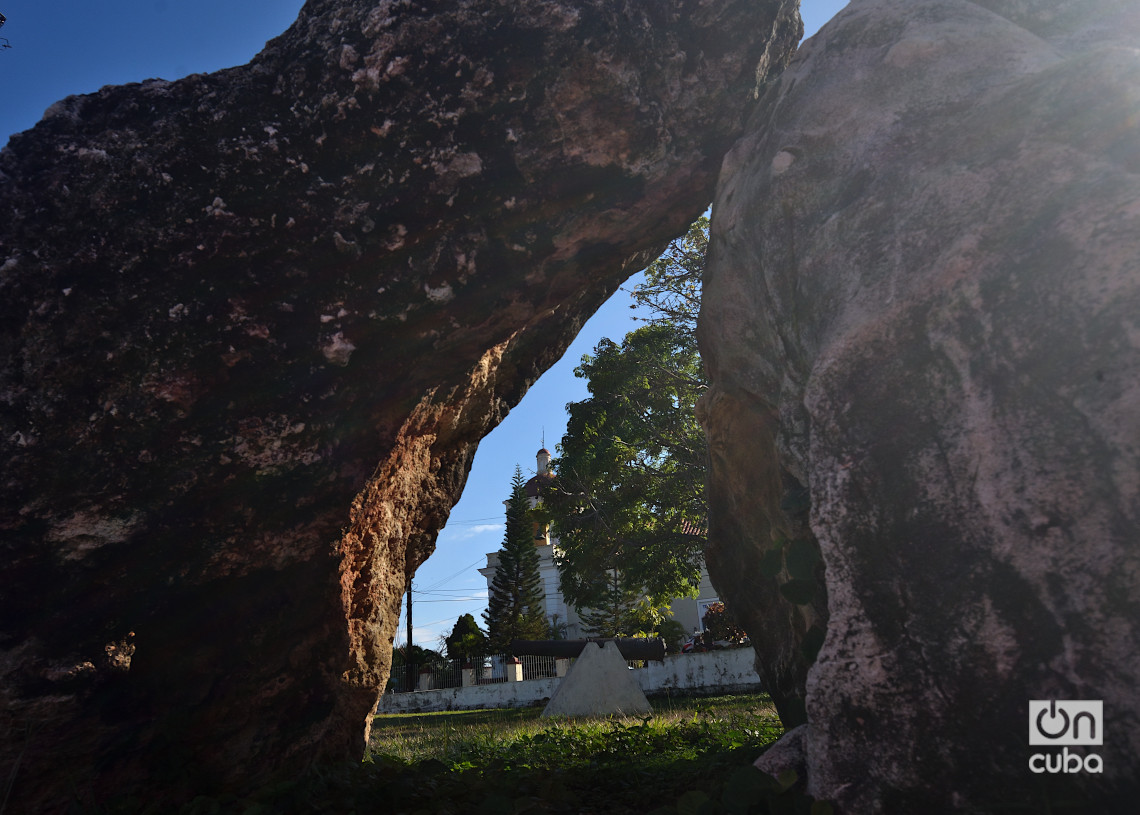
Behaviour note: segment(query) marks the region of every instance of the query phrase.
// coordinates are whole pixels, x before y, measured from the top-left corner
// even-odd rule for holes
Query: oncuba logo
[[[1103,701],[1030,700],[1029,705],[1029,746],[1063,747],[1060,753],[1034,753],[1029,760],[1029,769],[1035,773],[1075,773],[1080,772],[1103,773],[1103,761],[1097,753],[1069,752],[1068,746],[1103,746]]]

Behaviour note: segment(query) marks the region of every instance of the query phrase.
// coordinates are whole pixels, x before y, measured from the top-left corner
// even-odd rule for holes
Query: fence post
[[[430,667],[424,667],[426,668],[421,668],[418,679],[417,690],[420,691],[430,690],[432,683],[432,672]]]
[[[465,664],[462,669],[461,678],[461,687],[469,687],[476,684],[475,669],[473,665],[469,664]]]
[[[521,682],[523,678],[523,670],[521,660],[517,657],[512,657],[504,666],[507,682]]]
[[[555,658],[555,675],[560,678],[566,676],[569,665],[569,659],[563,658]]]

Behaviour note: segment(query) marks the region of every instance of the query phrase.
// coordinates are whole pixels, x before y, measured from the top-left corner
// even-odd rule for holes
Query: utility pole
[[[416,673],[412,663],[412,633],[413,629],[412,618],[412,582],[409,578],[407,589],[406,611],[407,623],[407,643],[405,655],[405,689],[409,692],[415,690],[414,684]]]

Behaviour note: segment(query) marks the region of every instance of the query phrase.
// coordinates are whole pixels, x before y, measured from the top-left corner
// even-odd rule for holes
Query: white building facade
[[[539,568],[544,590],[545,617],[559,625],[565,625],[565,638],[570,639],[584,638],[591,633],[585,630],[577,609],[567,604],[562,594],[555,557],[558,550],[558,539],[550,535],[549,528],[540,528],[536,524],[534,543],[539,553]],[[698,633],[703,630],[702,619],[707,608],[714,603],[719,602],[706,570],[702,563],[698,598],[676,598],[669,606],[671,618],[682,624],[687,632]],[[553,481],[554,475],[550,468],[551,453],[543,447],[536,455],[536,474],[525,485],[531,508],[537,505],[541,488]],[[498,552],[487,554],[487,565],[478,571],[486,578],[489,591],[498,563]]]

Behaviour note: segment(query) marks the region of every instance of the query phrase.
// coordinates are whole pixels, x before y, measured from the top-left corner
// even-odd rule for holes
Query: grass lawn
[[[645,754],[668,754],[675,758],[694,758],[703,753],[748,746],[760,751],[782,734],[783,729],[766,694],[698,698],[688,697],[655,697],[651,701],[655,713],[648,718],[541,719],[542,707],[375,716],[370,747],[373,753],[397,757],[409,762],[435,759],[450,764],[500,762],[523,752],[531,763],[565,766],[569,763],[602,762],[611,748],[632,740],[631,733],[637,733],[637,743],[624,745]]]
[[[770,813],[793,815],[830,815],[831,807],[804,796],[793,774],[776,781],[750,765],[784,731],[766,694],[705,698],[650,697],[655,713],[645,718],[541,719],[541,708],[375,716],[368,758],[361,763],[326,766],[247,797],[202,798],[181,809],[181,813],[263,815],[282,813],[334,813],[338,815],[528,815],[532,813],[572,813],[576,815],[621,815],[628,813],[683,815]]]
[[[645,718],[541,719],[541,708],[376,716],[371,745],[373,770],[381,776],[406,777],[398,792],[388,792],[392,813],[661,813],[812,813],[812,802],[793,788],[792,778],[777,783],[752,768],[750,763],[784,731],[766,695],[744,695],[707,698],[653,697],[654,715]],[[817,814],[828,810],[817,805]]]

